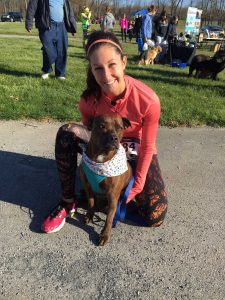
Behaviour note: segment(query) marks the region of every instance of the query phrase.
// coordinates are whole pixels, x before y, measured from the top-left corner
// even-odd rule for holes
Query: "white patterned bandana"
[[[87,156],[85,152],[83,152],[82,158],[82,162],[83,162],[95,173],[102,176],[111,177],[118,176],[124,173],[128,170],[127,164],[127,160],[125,151],[124,147],[120,144],[117,152],[114,157],[110,160],[103,163],[98,163],[93,161]]]

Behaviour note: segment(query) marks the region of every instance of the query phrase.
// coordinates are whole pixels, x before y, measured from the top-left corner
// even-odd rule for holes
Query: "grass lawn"
[[[77,105],[80,95],[86,84],[86,62],[83,48],[82,47],[82,38],[81,25],[78,24],[79,31],[75,38],[70,37],[69,41],[67,74],[67,78],[65,82],[57,81],[53,74],[49,80],[44,81],[40,78],[42,58],[41,51],[41,44],[38,38],[23,38],[19,36],[29,36],[24,27],[24,23],[4,23],[0,22],[0,35],[5,34],[18,35],[18,37],[4,38],[0,36],[1,47],[0,66],[0,119],[20,119],[25,118],[44,119],[67,120],[79,121],[80,117]],[[160,124],[167,126],[196,126],[207,125],[221,127],[225,127],[225,71],[219,74],[220,81],[214,81],[207,79],[203,80],[187,77],[188,72],[188,68],[183,69],[179,69],[164,65],[156,65],[140,68],[135,63],[137,60],[137,44],[124,43],[123,47],[128,56],[127,74],[141,80],[157,92],[160,98],[162,110]],[[34,28],[31,36],[37,36],[37,32]],[[118,27],[116,33],[119,34]],[[214,55],[211,51],[209,55]]]

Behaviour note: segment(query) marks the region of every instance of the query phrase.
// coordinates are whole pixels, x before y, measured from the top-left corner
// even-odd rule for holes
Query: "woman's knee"
[[[63,151],[67,149],[71,151],[73,150],[75,145],[76,147],[77,142],[77,138],[75,134],[70,130],[72,124],[63,124],[58,130],[56,137],[55,149],[56,153],[62,152]]]
[[[158,227],[163,224],[167,212],[168,206],[168,205],[167,201],[162,201],[164,202],[158,203],[153,207],[155,208],[150,208],[150,210],[147,216],[146,215],[146,220],[149,226],[152,227]]]
[[[162,195],[156,195],[150,199],[144,202],[142,198],[142,203],[139,202],[139,213],[143,218],[150,228],[151,227],[158,227],[163,224],[167,212],[168,206],[168,202],[166,194]]]

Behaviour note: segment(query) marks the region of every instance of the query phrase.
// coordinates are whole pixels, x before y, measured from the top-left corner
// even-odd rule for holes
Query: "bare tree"
[[[147,0],[142,1],[138,0],[127,0],[123,2],[125,4],[121,4],[121,0],[70,0],[73,6],[76,18],[79,20],[79,17],[84,5],[89,6],[92,12],[92,16],[95,17],[104,15],[105,10],[105,6],[110,5],[112,6],[113,12],[116,18],[119,18],[124,12],[128,16],[130,16],[131,12],[142,8],[146,8],[151,3],[155,3],[160,13],[164,8],[170,15],[176,15],[176,13],[179,17],[185,18],[187,9],[184,4],[188,4],[182,0],[157,0],[150,2]],[[196,7],[203,10],[202,16],[202,20],[204,24],[218,23],[224,27],[225,21],[225,0],[189,0],[189,5]],[[20,11],[24,16],[26,11],[29,0],[0,0],[0,13],[4,13],[10,11]]]

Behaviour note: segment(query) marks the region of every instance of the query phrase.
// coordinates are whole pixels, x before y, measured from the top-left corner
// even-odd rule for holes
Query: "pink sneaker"
[[[61,201],[52,211],[49,216],[45,219],[42,225],[42,230],[46,233],[51,233],[59,231],[64,225],[67,217],[72,213],[75,212],[75,204],[74,202],[70,203],[64,202],[66,201]]]

